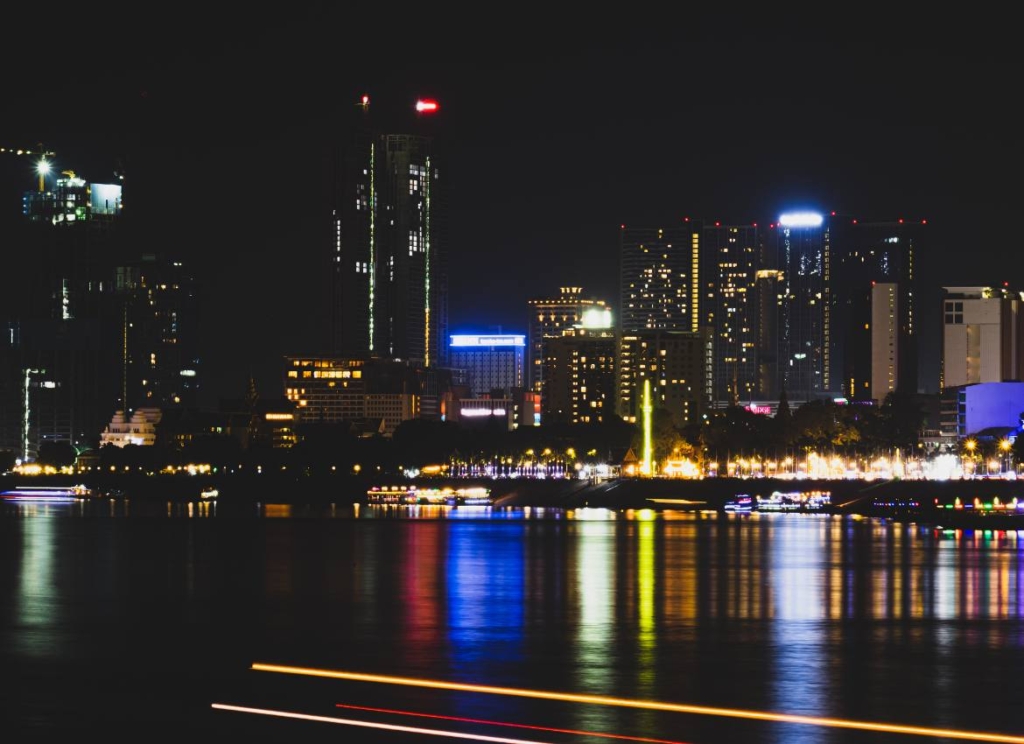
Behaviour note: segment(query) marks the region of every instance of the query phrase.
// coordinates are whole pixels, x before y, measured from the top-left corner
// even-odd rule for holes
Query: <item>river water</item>
[[[1024,662],[1024,532],[940,529],[850,516],[625,511],[323,505],[183,503],[120,499],[53,505],[0,503],[0,661],[5,741],[26,742],[101,736],[103,740],[424,741],[470,736],[486,741],[860,742],[941,740],[936,729],[1024,738],[1020,677]]]

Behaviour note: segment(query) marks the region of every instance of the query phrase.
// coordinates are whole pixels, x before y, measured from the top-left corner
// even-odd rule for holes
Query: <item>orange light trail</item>
[[[533,740],[507,738],[415,727],[394,725],[325,716],[321,716],[285,711],[220,704],[214,703],[211,707],[215,709],[236,712],[246,713],[298,720],[336,724],[384,730],[478,741],[491,742],[498,744],[552,744]]]
[[[836,718],[809,716],[740,709],[692,705],[585,694],[568,693],[492,686],[393,676],[259,663],[253,663],[251,670],[381,684],[387,684],[486,694],[502,695],[558,701],[635,708],[698,715],[704,715],[774,722],[802,724],[823,727],[852,729],[883,733],[904,734],[1008,744],[1024,744],[1024,736],[994,733],[893,724]]]
[[[684,744],[683,742],[661,739],[614,734],[591,731],[558,728],[498,721],[432,714],[409,711],[397,710],[337,703],[336,707],[356,710],[427,718],[470,723],[519,728],[541,731],[598,737],[639,742],[646,742],[656,744]]]

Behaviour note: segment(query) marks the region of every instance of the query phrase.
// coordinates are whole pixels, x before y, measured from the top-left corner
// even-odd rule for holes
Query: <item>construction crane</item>
[[[39,180],[39,192],[45,191],[45,176],[50,172],[51,164],[48,158],[52,158],[57,153],[47,150],[41,143],[34,149],[0,147],[0,153],[7,153],[20,156],[37,156],[39,159],[36,164],[36,170]]]

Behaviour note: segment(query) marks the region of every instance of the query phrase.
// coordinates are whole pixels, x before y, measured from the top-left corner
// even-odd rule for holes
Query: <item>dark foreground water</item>
[[[458,740],[556,742],[644,741],[707,742],[823,742],[940,741],[930,729],[996,733],[990,740],[1024,741],[1024,532],[935,531],[926,527],[850,517],[486,509],[248,506],[231,511],[225,504],[171,504],[135,500],[42,506],[0,503],[0,733],[4,741],[383,742]],[[889,724],[929,729],[894,733],[877,728]],[[425,685],[431,683],[484,686],[467,690]],[[317,676],[293,673],[293,666],[317,670]]]

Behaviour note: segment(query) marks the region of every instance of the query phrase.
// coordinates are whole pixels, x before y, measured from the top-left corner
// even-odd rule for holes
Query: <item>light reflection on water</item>
[[[19,504],[0,507],[0,607],[4,607],[0,643],[16,660],[82,658],[86,668],[135,669],[140,648],[167,654],[172,679],[176,663],[230,677],[226,667],[268,656],[285,661],[496,684],[791,713],[988,730],[1013,730],[1018,668],[1024,663],[1024,543],[1019,532],[945,531],[884,521],[810,515],[721,516],[707,513],[469,507],[254,504],[232,513],[216,502],[150,502],[124,500],[60,506]],[[569,712],[550,713],[553,725],[691,740],[721,740],[722,728],[658,714],[581,706]],[[468,717],[537,716],[539,706],[458,696],[450,700],[451,713]],[[749,741],[853,741],[821,728],[769,724],[743,733]],[[91,641],[97,631],[118,644]],[[188,638],[187,645],[170,647],[171,638]],[[74,681],[76,668],[57,670]]]

